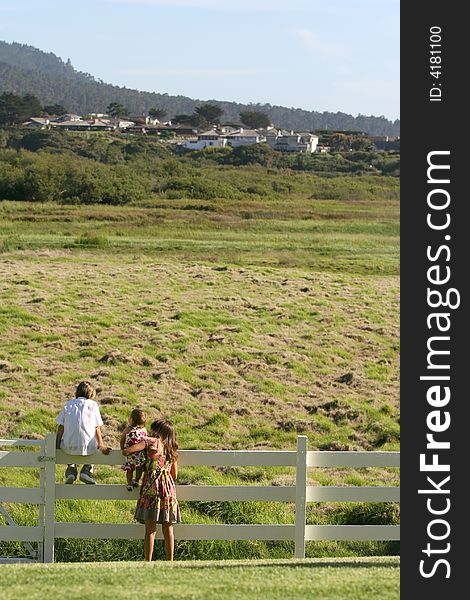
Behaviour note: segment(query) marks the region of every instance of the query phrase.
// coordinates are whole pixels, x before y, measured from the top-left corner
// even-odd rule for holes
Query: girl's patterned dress
[[[125,462],[121,467],[122,470],[127,471],[134,471],[138,467],[143,467],[146,459],[145,451],[141,451],[136,453],[128,455]],[[147,439],[147,433],[146,428],[134,427],[127,432],[124,447],[127,448],[144,440]]]
[[[181,519],[179,504],[176,497],[176,487],[171,472],[172,463],[168,461],[164,455],[161,441],[157,438],[146,438],[146,452],[147,456],[141,489],[134,516],[138,522],[143,523],[147,520],[152,520],[158,523],[179,523]]]

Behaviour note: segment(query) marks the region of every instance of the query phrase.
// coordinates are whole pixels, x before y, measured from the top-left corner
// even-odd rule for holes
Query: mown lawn
[[[154,599],[160,596],[177,600],[239,600],[258,600],[261,596],[267,600],[303,600],[307,599],[336,600],[395,600],[399,598],[399,557],[376,557],[356,559],[308,559],[304,561],[287,560],[265,561],[224,561],[220,562],[196,561],[170,564],[156,561],[150,565],[143,563],[95,563],[40,565],[12,565],[2,566],[2,600],[58,598],[65,597],[70,600],[101,600],[137,597]]]

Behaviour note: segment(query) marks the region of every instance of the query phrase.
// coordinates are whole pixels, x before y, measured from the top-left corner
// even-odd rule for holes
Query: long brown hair
[[[171,462],[176,462],[178,457],[178,446],[176,438],[176,433],[172,424],[169,420],[163,419],[155,420],[151,425],[151,430],[162,442],[167,460]]]

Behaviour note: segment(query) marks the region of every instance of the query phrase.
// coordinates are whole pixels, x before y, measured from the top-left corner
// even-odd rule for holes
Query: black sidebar
[[[470,444],[469,394],[470,364],[468,302],[470,244],[468,179],[470,175],[470,145],[467,92],[470,77],[469,58],[470,27],[461,3],[430,0],[424,3],[401,3],[401,282],[401,597],[405,599],[455,599],[469,596],[467,578],[470,571],[468,561],[470,496],[468,491]]]

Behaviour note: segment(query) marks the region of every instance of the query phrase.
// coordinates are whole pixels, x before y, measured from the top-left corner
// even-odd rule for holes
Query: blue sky
[[[26,43],[70,60],[76,68],[110,83],[144,90],[183,95],[203,100],[212,99],[268,103],[312,110],[383,116],[393,120],[399,117],[399,0],[83,0],[79,3],[65,0],[0,0],[0,39]]]

